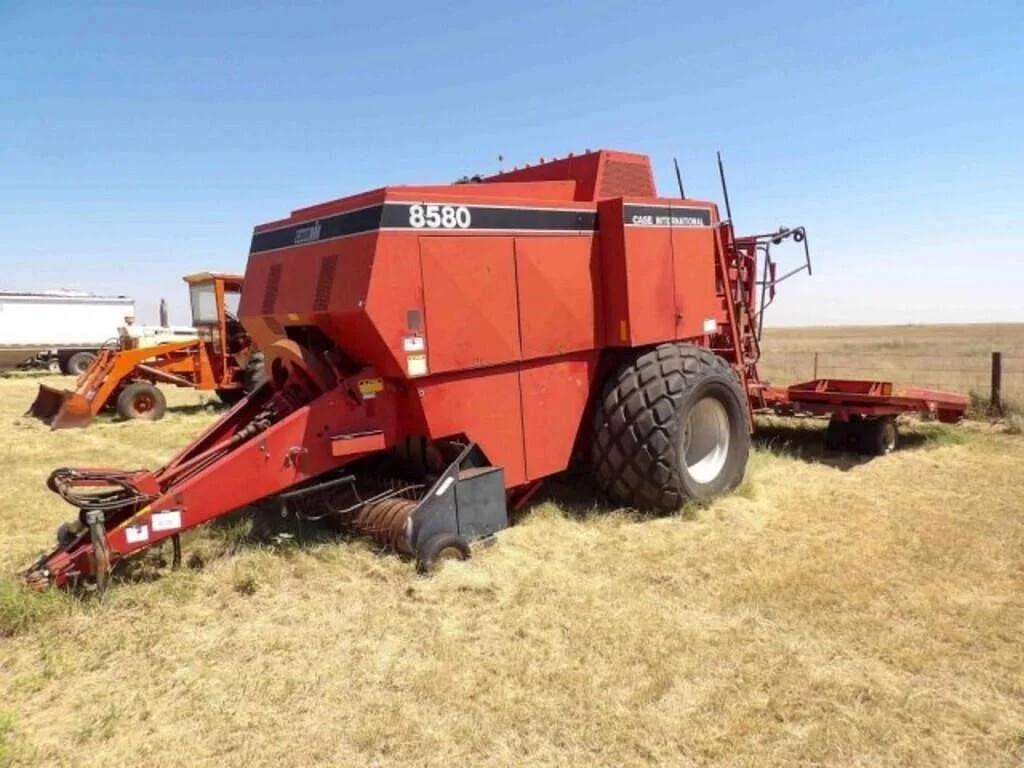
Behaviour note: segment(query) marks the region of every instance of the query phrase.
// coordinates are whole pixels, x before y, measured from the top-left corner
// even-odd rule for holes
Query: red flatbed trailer
[[[238,317],[264,354],[268,380],[157,471],[57,469],[48,486],[79,510],[78,518],[59,528],[57,547],[25,571],[33,585],[95,583],[101,590],[118,561],[192,528],[259,501],[308,518],[335,517],[388,549],[415,557],[424,569],[445,553],[468,556],[468,541],[493,534],[508,525],[508,507],[523,503],[542,481],[578,461],[589,461],[600,489],[620,504],[665,512],[730,491],[743,479],[755,411],[829,414],[847,446],[884,454],[895,443],[895,414],[916,409],[950,421],[962,416],[967,400],[920,390],[898,392],[885,383],[824,380],[777,390],[759,380],[760,325],[777,283],[811,265],[803,227],[739,238],[713,202],[658,196],[646,155],[603,150],[452,185],[386,187],[300,209],[254,229]],[[786,240],[803,244],[806,264],[779,278],[769,249]]]
[[[912,387],[899,387],[888,381],[836,379],[817,379],[783,388],[754,384],[750,392],[752,407],[757,412],[788,416],[805,415],[831,418],[825,437],[826,446],[833,450],[850,449],[872,454],[885,454],[895,449],[897,437],[895,419],[901,415],[914,413],[946,423],[957,423],[963,418],[968,406],[968,398],[958,393]]]
[[[808,414],[818,416],[829,416],[846,422],[852,417],[892,417],[909,413],[926,415],[945,423],[956,423],[962,419],[968,405],[968,398],[958,393],[912,387],[899,387],[888,381],[834,379],[818,379],[782,388],[767,386],[756,388],[752,394],[754,403],[763,398],[768,410],[781,415]]]

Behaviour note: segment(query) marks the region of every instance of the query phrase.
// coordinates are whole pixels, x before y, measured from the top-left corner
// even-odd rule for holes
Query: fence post
[[[819,358],[819,354],[816,350],[814,353],[813,370],[813,375],[812,380],[818,380]]]
[[[1001,352],[993,352],[991,362],[991,380],[990,403],[989,412],[991,416],[1001,416],[1003,412],[1001,398],[1002,370],[1002,356]]]

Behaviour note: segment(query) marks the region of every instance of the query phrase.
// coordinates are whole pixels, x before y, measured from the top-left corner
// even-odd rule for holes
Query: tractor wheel
[[[608,381],[595,413],[592,456],[598,486],[618,503],[663,512],[676,512],[688,500],[704,501],[736,488],[744,475],[750,448],[748,401],[734,372],[725,361],[708,350],[687,344],[666,343],[645,352],[619,369]]]
[[[433,572],[444,560],[468,560],[471,555],[469,544],[463,537],[453,533],[441,533],[430,538],[417,552],[417,573],[426,574]]]
[[[242,374],[242,388],[224,389],[215,390],[218,397],[223,403],[232,407],[260,386],[266,379],[266,374],[264,366],[264,357],[262,352],[257,351],[252,353]]]
[[[232,389],[216,389],[215,391],[221,402],[230,407],[232,407],[243,399],[247,393],[245,390],[238,388]]]
[[[266,371],[264,365],[264,354],[260,351],[255,351],[251,355],[246,366],[243,376],[243,389],[245,394],[251,393],[266,381],[267,377]]]
[[[97,357],[94,353],[86,351],[82,351],[74,354],[69,357],[64,367],[66,374],[78,376],[82,375],[92,364]]]
[[[66,547],[73,543],[86,528],[79,520],[76,519],[71,521],[63,523],[57,528],[56,535],[57,546],[62,547]]]
[[[897,442],[897,431],[895,420],[891,418],[878,418],[861,422],[859,433],[858,448],[864,454],[874,456],[880,456],[888,454],[895,450]]]
[[[162,392],[153,384],[143,381],[139,381],[130,384],[123,389],[117,399],[117,413],[124,419],[142,419],[154,421],[162,418],[166,410],[166,401]]]

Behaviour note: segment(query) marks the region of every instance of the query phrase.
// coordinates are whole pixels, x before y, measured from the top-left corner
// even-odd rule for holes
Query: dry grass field
[[[1024,324],[862,326],[765,329],[762,374],[782,384],[812,379],[814,370],[814,352],[818,353],[820,376],[894,379],[903,383],[942,388],[972,393],[985,400],[989,392],[992,351],[1003,352],[1004,397],[1019,410],[1024,404]]]
[[[601,507],[582,478],[560,482],[493,545],[429,578],[417,577],[410,563],[374,552],[370,544],[247,514],[185,537],[186,568],[170,573],[153,554],[100,602],[21,591],[13,573],[52,541],[53,528],[71,512],[42,486],[49,469],[57,465],[155,466],[216,415],[193,393],[170,391],[171,413],[159,424],[100,422],[87,430],[55,432],[22,417],[40,378],[0,378],[0,459],[5,469],[0,508],[0,766],[449,766],[806,766],[1021,766],[1024,761],[1024,496],[1024,439],[989,424],[904,426],[906,449],[874,461],[821,452],[818,423],[764,422],[745,482],[738,492],[709,506],[658,519]]]

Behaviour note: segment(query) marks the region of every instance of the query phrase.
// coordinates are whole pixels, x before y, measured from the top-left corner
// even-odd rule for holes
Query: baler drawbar
[[[951,393],[897,389],[891,383],[821,380],[778,389],[758,377],[760,323],[780,281],[770,249],[786,240],[802,244],[805,263],[795,271],[810,270],[810,255],[803,227],[739,238],[713,202],[657,196],[649,160],[645,155],[601,150],[452,185],[387,187],[294,211],[288,218],[255,227],[238,315],[248,335],[262,351],[268,379],[159,470],[57,469],[48,485],[78,510],[78,517],[58,528],[57,547],[25,571],[30,584],[105,587],[119,561],[170,538],[179,559],[179,533],[250,505],[267,504],[312,519],[329,518],[370,537],[383,549],[411,556],[427,571],[440,557],[468,557],[470,542],[496,533],[508,524],[508,509],[526,502],[542,480],[578,462],[591,465],[599,487],[617,503],[665,512],[731,491],[744,476],[755,412],[831,415],[828,439],[833,446],[884,454],[895,446],[895,415],[916,410],[950,422],[963,417],[967,399]]]

